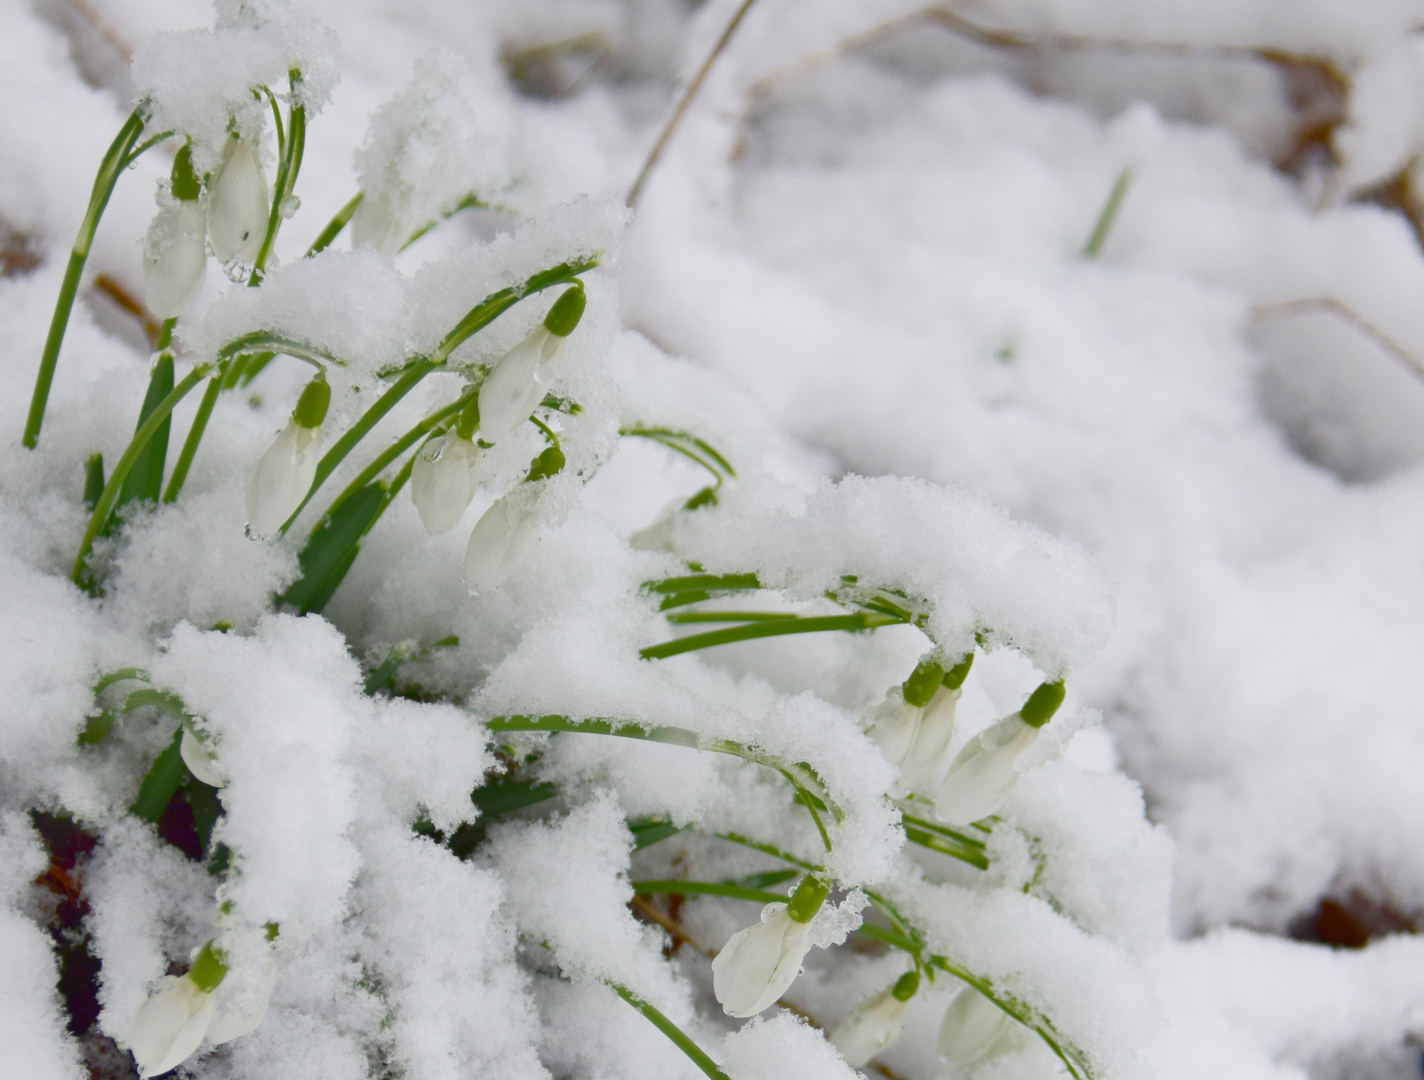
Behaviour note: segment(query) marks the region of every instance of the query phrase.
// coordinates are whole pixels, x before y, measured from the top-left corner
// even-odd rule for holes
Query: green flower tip
[[[921,660],[912,673],[902,684],[902,691],[905,702],[916,707],[922,707],[928,704],[944,678],[945,672],[942,664],[936,657],[930,656]]]
[[[950,689],[957,689],[961,687],[969,674],[974,658],[974,653],[971,651],[944,674],[943,685]]]
[[[792,920],[799,923],[808,923],[817,914],[829,893],[829,887],[813,875],[806,875],[790,898],[787,913]]]
[[[456,432],[458,438],[471,441],[479,425],[478,393],[472,393],[459,416]]]
[[[311,380],[304,389],[294,410],[293,418],[299,427],[310,429],[319,428],[327,413],[331,395],[330,387],[323,374],[319,374]]]
[[[902,1002],[908,1001],[917,992],[920,980],[918,971],[913,970],[906,973],[899,978],[892,988],[892,994],[895,999]]]
[[[563,293],[549,311],[544,321],[544,325],[549,332],[559,337],[568,337],[578,325],[586,305],[586,297],[582,284],[578,283]]]
[[[1050,720],[1063,702],[1065,695],[1065,687],[1063,681],[1041,684],[1030,696],[1020,711],[1021,719],[1031,727],[1040,728]]]
[[[171,191],[175,198],[189,202],[197,200],[200,195],[200,182],[191,164],[191,144],[185,144],[176,154],[171,173]]]
[[[535,481],[554,476],[564,468],[566,459],[562,451],[556,446],[550,446],[540,453],[532,463],[526,481]]]
[[[188,973],[188,977],[199,990],[211,993],[223,980],[228,972],[228,967],[220,949],[211,939],[200,950]]]

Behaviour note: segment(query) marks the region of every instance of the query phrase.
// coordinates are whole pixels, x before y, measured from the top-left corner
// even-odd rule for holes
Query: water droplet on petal
[[[247,280],[251,271],[251,267],[241,261],[238,257],[234,256],[224,265],[223,270],[228,279],[235,283],[241,283]]]

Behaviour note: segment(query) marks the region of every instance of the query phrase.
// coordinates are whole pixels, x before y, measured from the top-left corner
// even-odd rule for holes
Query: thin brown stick
[[[148,311],[144,304],[131,293],[120,283],[105,272],[101,272],[95,277],[94,286],[106,295],[125,312],[135,318],[141,325],[151,347],[156,348],[162,329],[161,323]]]
[[[1316,312],[1322,312],[1334,315],[1353,327],[1404,366],[1417,378],[1424,382],[1424,364],[1390,336],[1344,302],[1333,296],[1323,296],[1256,306],[1251,312],[1255,319],[1262,320]]]
[[[627,195],[625,201],[630,208],[635,206],[652,171],[655,167],[687,109],[698,93],[715,62],[725,49],[735,31],[755,0],[743,0],[716,43],[689,84],[649,154]]]
[[[133,48],[117,31],[89,0],[62,0],[65,4],[101,37],[126,64],[132,62]]]
[[[645,896],[637,895],[629,902],[635,913],[656,924],[670,935],[674,949],[680,945],[685,944],[706,957],[711,958],[717,954],[704,949],[688,936],[686,932],[676,920],[671,918],[660,911]]]

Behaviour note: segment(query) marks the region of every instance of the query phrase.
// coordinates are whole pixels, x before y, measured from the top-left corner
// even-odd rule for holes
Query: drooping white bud
[[[364,192],[351,220],[352,248],[372,247],[388,258],[396,255],[414,230],[403,213],[404,209],[390,192]]]
[[[451,529],[459,522],[475,493],[482,475],[481,450],[470,440],[452,432],[428,441],[416,455],[410,479],[412,498],[429,535],[439,535]]]
[[[492,504],[481,517],[471,534],[465,557],[465,580],[471,590],[477,592],[494,589],[507,580],[520,568],[537,543],[540,527],[537,509],[532,503],[506,494]]]
[[[312,486],[319,457],[320,426],[309,428],[300,426],[293,418],[261,459],[248,491],[247,510],[249,526],[255,535],[265,538],[275,535],[279,528],[298,508]]]
[[[791,918],[788,905],[773,903],[765,906],[760,921],[734,934],[712,962],[715,995],[728,1015],[743,1018],[756,1015],[777,1001],[800,973],[802,963],[811,946],[807,924]]]
[[[233,261],[249,265],[255,261],[266,235],[269,213],[266,179],[256,152],[252,147],[234,138],[228,141],[218,173],[211,185],[208,215],[208,235],[214,253],[223,265]]]
[[[912,745],[901,763],[900,785],[906,791],[922,790],[936,779],[943,769],[956,725],[957,703],[962,694],[962,689],[941,686],[921,714]]]
[[[216,788],[222,788],[226,782],[222,775],[214,768],[214,759],[195,736],[184,726],[180,742],[180,754],[185,764],[196,779],[209,786]]]
[[[207,260],[206,237],[206,217],[198,201],[173,200],[162,206],[148,228],[143,245],[143,262],[146,306],[157,319],[164,320],[180,316],[189,308],[201,291],[205,278]]]
[[[909,1003],[918,987],[919,980],[917,972],[910,972],[890,987],[860,1004],[829,1036],[829,1040],[852,1067],[860,1068],[892,1043],[901,1033]]]
[[[971,739],[955,758],[935,797],[935,814],[939,821],[956,826],[968,825],[989,815],[1007,798],[1019,776],[1015,763],[1020,754],[1031,746],[1039,731],[1025,722],[1018,712],[997,721]]]
[[[967,1065],[985,1057],[1015,1021],[992,1001],[971,986],[965,986],[951,1003],[942,1022],[938,1038],[938,1052],[941,1057],[951,1063]]]
[[[197,1050],[207,1032],[214,1008],[212,994],[199,988],[188,975],[179,977],[166,976],[161,980],[159,990],[145,1000],[136,1013],[129,1038],[130,1049],[139,1068],[139,1076],[145,1080],[173,1069]]]
[[[479,394],[480,438],[487,443],[494,443],[512,431],[527,419],[543,399],[556,372],[566,338],[552,333],[542,324],[497,362],[481,387]]]

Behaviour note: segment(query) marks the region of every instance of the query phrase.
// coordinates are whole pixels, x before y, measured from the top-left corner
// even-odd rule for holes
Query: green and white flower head
[[[950,1063],[964,1066],[1017,1049],[1020,1044],[1020,1025],[997,1005],[974,987],[965,985],[955,997],[946,1011],[938,1036],[938,1051],[941,1058]]]
[[[320,372],[303,390],[291,419],[259,463],[248,492],[248,524],[253,534],[264,538],[272,536],[300,505],[312,486],[318,461],[321,428],[330,400],[330,386]]]
[[[888,691],[884,702],[872,713],[867,731],[889,761],[901,770],[895,793],[901,795],[930,787],[944,769],[956,722],[957,704],[973,658],[971,653],[947,671],[936,657],[925,658],[903,684]]]
[[[1016,766],[1019,756],[1030,747],[1061,704],[1065,694],[1063,682],[1041,684],[1018,711],[997,721],[971,739],[953,761],[935,797],[935,815],[941,822],[956,826],[968,825],[992,813],[1009,795],[1020,774]]]
[[[467,547],[464,568],[465,582],[472,592],[478,593],[496,588],[515,574],[523,565],[537,543],[541,526],[538,503],[524,484],[495,501],[480,518],[471,534]]]
[[[774,903],[765,905],[758,922],[734,934],[712,962],[715,995],[728,1015],[743,1018],[756,1015],[778,1000],[799,974],[805,956],[813,944],[809,924],[820,909],[830,890],[815,877],[806,876],[786,904]]]
[[[543,323],[497,362],[481,386],[478,399],[481,439],[487,443],[495,443],[528,419],[547,393],[550,384],[558,372],[559,361],[567,338],[577,326],[582,316],[586,302],[583,285],[576,285],[563,293],[550,310]]]
[[[230,138],[225,146],[221,163],[210,184],[208,215],[208,234],[213,253],[225,267],[230,264],[250,265],[256,260],[266,234],[269,215],[267,181],[255,148],[236,138]]]
[[[857,1069],[863,1066],[898,1038],[902,1031],[908,1005],[919,987],[919,974],[912,970],[881,992],[862,1003],[827,1037],[849,1064]]]
[[[193,733],[185,723],[183,728],[180,743],[180,756],[189,770],[197,780],[211,787],[218,788],[225,786],[226,779],[215,767],[216,758]]]
[[[165,320],[183,315],[199,294],[205,281],[207,260],[206,215],[200,200],[201,188],[192,168],[190,146],[186,145],[176,155],[169,192],[160,194],[159,209],[143,240],[143,262],[146,304],[153,316]]]
[[[211,940],[196,953],[189,971],[181,976],[164,976],[157,991],[146,999],[136,1012],[129,1035],[129,1046],[143,1080],[170,1071],[195,1053],[206,1039],[212,1046],[230,1041],[255,1030],[265,1014],[275,973],[269,971],[262,994],[254,1001],[244,1004],[219,990],[230,971],[223,953]]]
[[[457,525],[472,500],[482,476],[482,452],[472,441],[478,423],[477,398],[472,397],[454,430],[430,439],[415,456],[410,480],[412,499],[429,535],[440,535]]]

